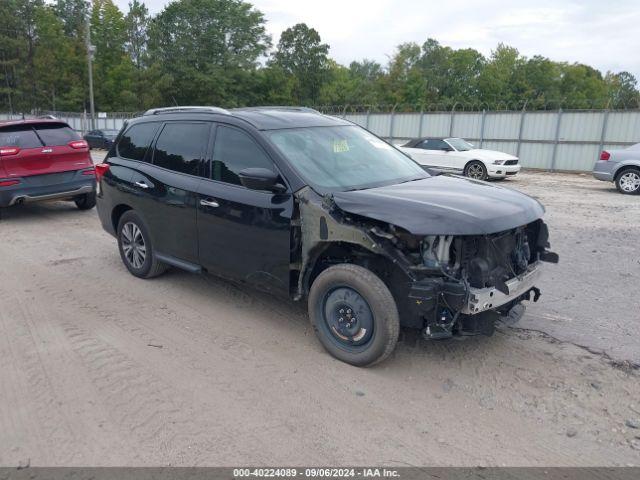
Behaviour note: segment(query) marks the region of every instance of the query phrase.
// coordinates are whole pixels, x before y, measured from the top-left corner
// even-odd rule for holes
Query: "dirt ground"
[[[7,209],[0,223],[0,465],[136,466],[149,465],[388,465],[595,466],[640,465],[640,430],[631,427],[640,420],[640,372],[632,366],[640,361],[639,275],[640,199],[619,195],[608,185],[585,176],[526,173],[502,183],[539,197],[547,205],[553,248],[562,256],[560,265],[550,265],[541,285],[543,296],[539,304],[532,306],[519,328],[502,329],[492,336],[429,343],[406,331],[393,357],[375,368],[359,369],[336,361],[323,351],[309,326],[303,305],[288,303],[218,279],[175,271],[146,282],[129,275],[120,261],[114,239],[102,231],[95,211],[79,212],[73,205],[60,202]]]

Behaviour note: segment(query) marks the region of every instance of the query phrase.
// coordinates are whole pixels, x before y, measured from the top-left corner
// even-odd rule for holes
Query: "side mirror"
[[[449,147],[451,146],[447,147],[446,147],[442,149],[446,152],[449,152],[454,151],[453,147]]]
[[[278,182],[279,178],[278,174],[266,168],[247,168],[240,171],[238,174],[241,184],[245,187],[252,190],[270,191],[276,193],[283,193],[287,188],[281,183]]]

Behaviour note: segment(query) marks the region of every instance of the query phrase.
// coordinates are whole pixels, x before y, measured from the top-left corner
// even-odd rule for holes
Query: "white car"
[[[470,143],[460,138],[422,138],[412,140],[398,148],[422,166],[427,167],[444,172],[459,173],[471,178],[483,180],[490,178],[503,178],[507,176],[517,174],[521,168],[518,157],[502,152],[477,148]]]

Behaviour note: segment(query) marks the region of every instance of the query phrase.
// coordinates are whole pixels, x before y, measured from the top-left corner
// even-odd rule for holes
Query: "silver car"
[[[599,180],[614,182],[618,190],[624,194],[640,194],[640,143],[638,143],[627,148],[627,149],[603,151],[592,172],[594,177]]]

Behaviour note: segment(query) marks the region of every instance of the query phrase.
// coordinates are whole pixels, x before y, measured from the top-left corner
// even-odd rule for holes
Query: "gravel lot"
[[[323,351],[310,328],[303,305],[284,302],[209,276],[197,276],[174,270],[155,280],[143,281],[130,276],[121,263],[114,239],[102,231],[95,211],[79,212],[73,205],[60,202],[7,209],[0,220],[0,385],[0,465],[96,466],[107,465],[467,465],[640,465],[640,430],[627,425],[640,420],[640,378],[633,365],[640,363],[640,281],[639,276],[640,198],[617,195],[612,186],[584,176],[525,173],[502,183],[538,197],[547,207],[553,249],[560,254],[561,264],[548,266],[540,303],[532,306],[518,328],[501,330],[493,336],[428,343],[405,331],[395,354],[380,366],[361,370],[336,361]]]

